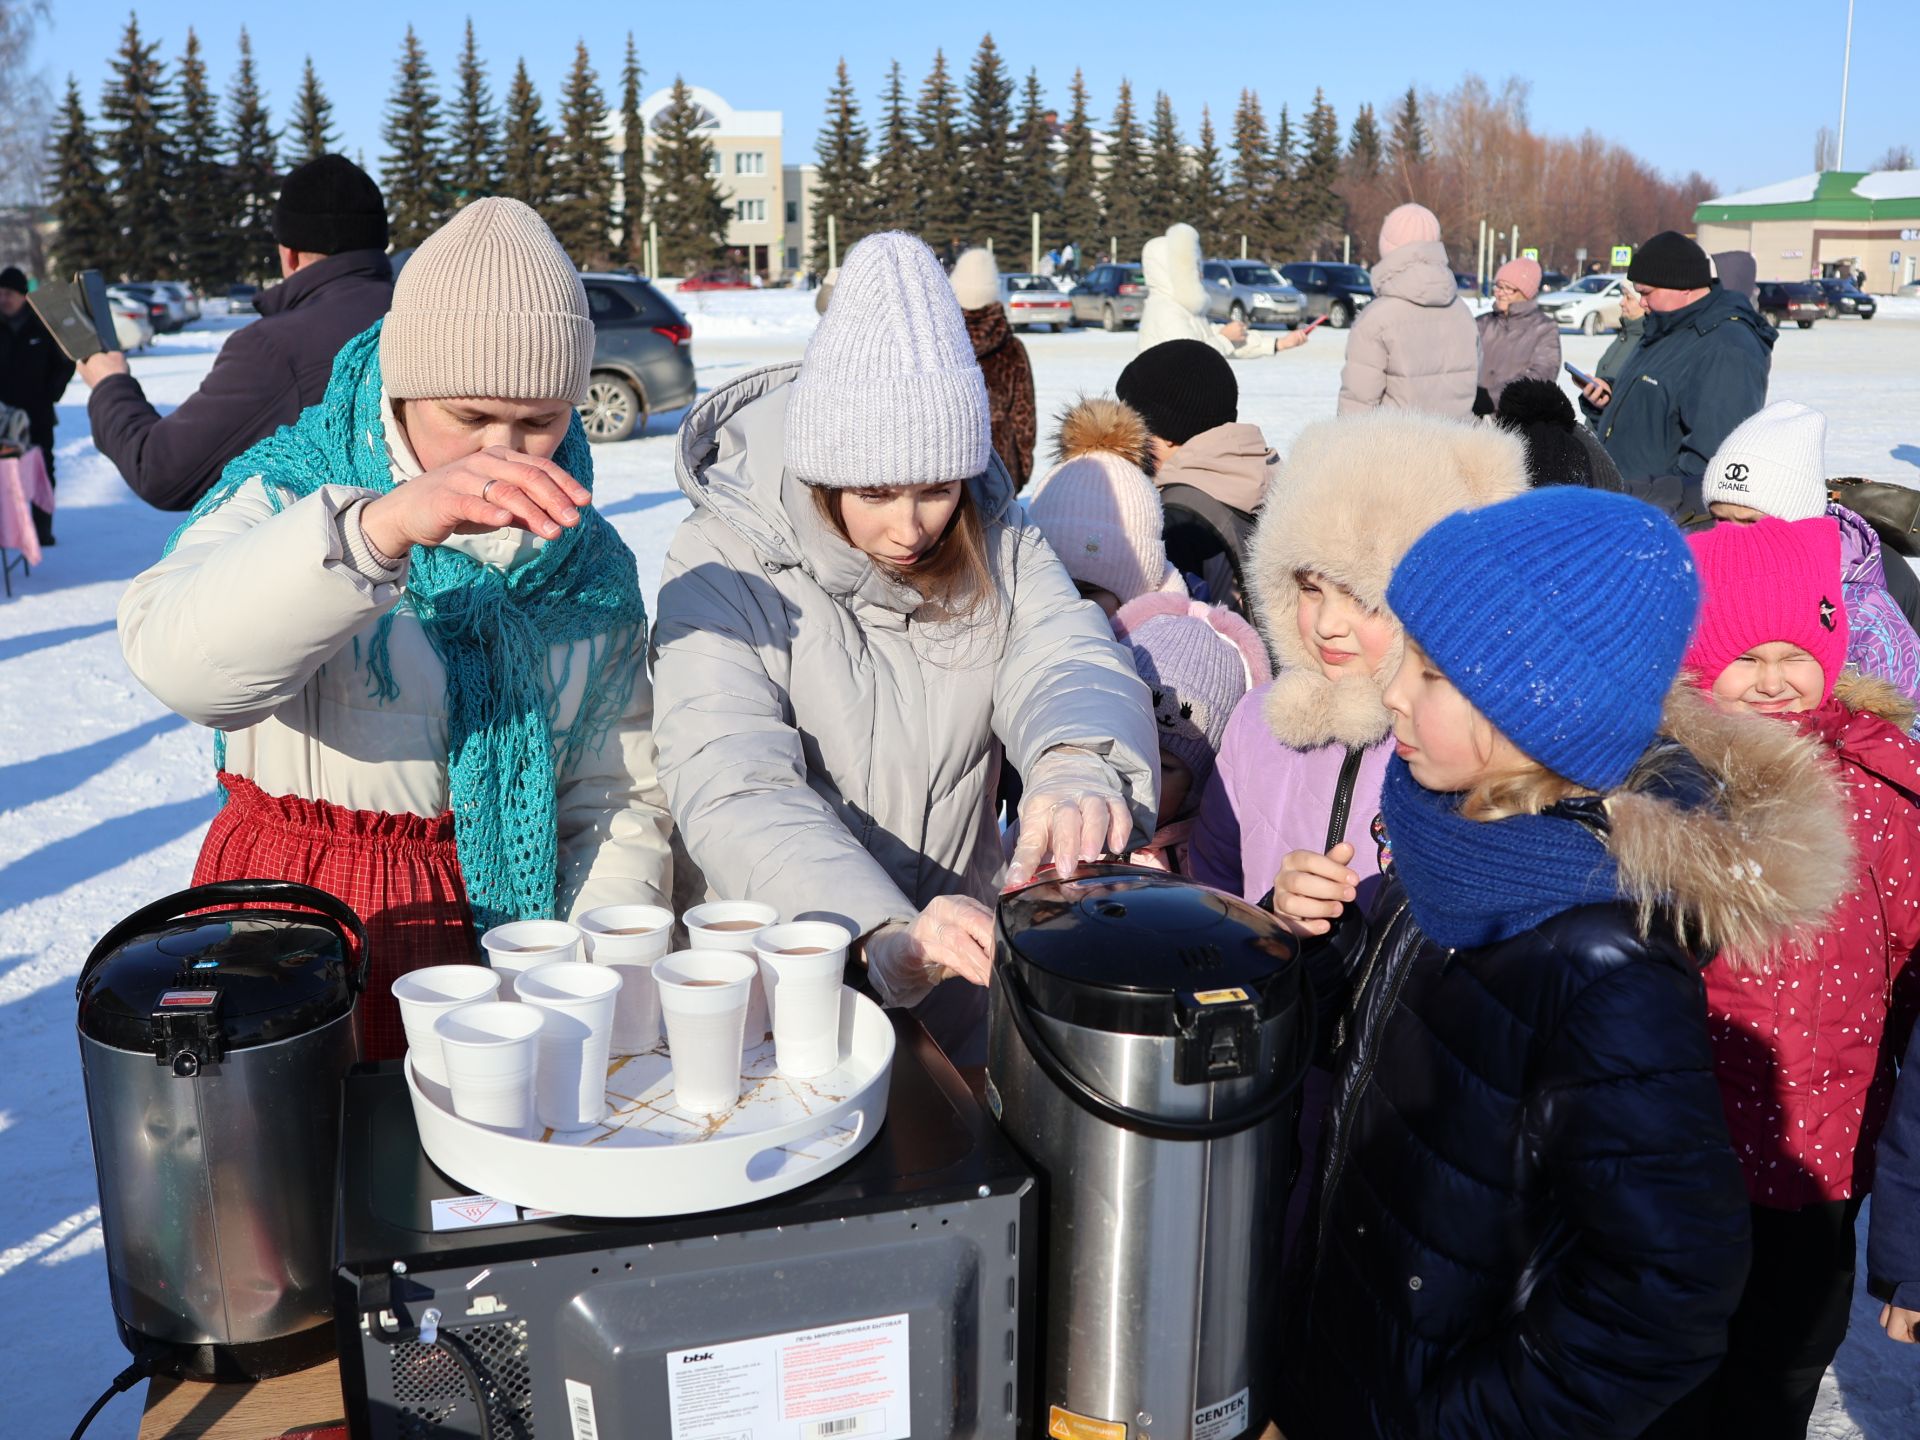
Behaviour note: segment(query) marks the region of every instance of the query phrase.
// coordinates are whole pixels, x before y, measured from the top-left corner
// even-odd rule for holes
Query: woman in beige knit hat
[[[613,902],[661,903],[670,893],[669,822],[655,770],[644,612],[631,553],[591,505],[592,459],[574,408],[585,392],[595,337],[579,275],[538,215],[520,202],[495,197],[469,205],[419,247],[397,281],[390,315],[343,348],[323,402],[236,459],[120,605],[121,643],[135,675],[176,712],[219,731],[215,754],[226,801],[202,848],[195,883],[246,877],[302,880],[346,899],[368,924],[374,972],[366,1004],[368,1054],[391,1057],[404,1045],[388,987],[401,970],[480,958],[474,932],[511,919],[566,916]]]

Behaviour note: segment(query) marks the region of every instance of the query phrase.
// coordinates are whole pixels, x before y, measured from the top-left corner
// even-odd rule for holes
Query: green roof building
[[[1761,280],[1799,280],[1846,271],[1859,276],[1863,287],[1886,294],[1915,279],[1920,248],[1920,171],[1834,172],[1812,174],[1704,202],[1695,211],[1696,238],[1709,254],[1742,249],[1754,255]]]

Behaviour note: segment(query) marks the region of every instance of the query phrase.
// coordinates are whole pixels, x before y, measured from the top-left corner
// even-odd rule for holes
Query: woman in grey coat
[[[993,952],[991,903],[1003,878],[993,805],[1002,753],[1027,781],[1010,884],[1052,861],[1066,874],[1103,851],[1122,851],[1151,834],[1158,801],[1158,739],[1147,691],[1097,608],[1079,598],[1064,568],[1014,504],[1012,484],[991,450],[987,396],[958,305],[933,253],[911,236],[882,233],[849,251],[830,308],[801,361],[736,379],[697,406],[681,430],[677,478],[696,506],[669,549],[657,610],[654,665],[660,774],[685,850],[716,895],[769,902],[784,915],[837,919],[858,935],[870,977],[889,1003],[916,1004],[949,975],[984,986]],[[928,1023],[951,1051],[978,1037],[984,992],[956,984],[936,999]]]
[[[1495,272],[1493,309],[1477,318],[1480,358],[1475,414],[1492,414],[1498,409],[1504,388],[1517,380],[1532,379],[1557,383],[1562,358],[1558,321],[1539,308],[1536,300],[1543,277],[1538,262],[1523,257],[1506,262]]]

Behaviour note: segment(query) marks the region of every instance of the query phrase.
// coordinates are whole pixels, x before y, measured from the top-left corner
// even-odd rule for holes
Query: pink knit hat
[[[1542,280],[1542,269],[1538,262],[1523,257],[1507,261],[1496,270],[1494,278],[1496,285],[1503,283],[1510,285],[1519,291],[1524,299],[1532,300],[1538,294]]]
[[[1846,660],[1850,624],[1841,589],[1841,539],[1837,521],[1827,515],[1791,522],[1765,516],[1751,525],[1723,524],[1689,536],[1703,592],[1697,631],[1684,662],[1702,689],[1709,689],[1729,664],[1758,645],[1784,641],[1801,647],[1821,665],[1826,684],[1823,700],[1830,696]]]
[[[1135,668],[1150,688],[1161,745],[1185,762],[1198,788],[1212,773],[1230,714],[1246,693],[1271,678],[1265,648],[1251,625],[1230,610],[1172,594],[1142,596],[1123,606],[1112,620],[1115,635],[1132,650]]]
[[[1441,239],[1441,230],[1437,217],[1425,207],[1416,203],[1406,203],[1397,207],[1388,214],[1382,224],[1379,236],[1379,253],[1382,258],[1405,245],[1436,242]]]
[[[1163,539],[1164,517],[1157,489],[1139,464],[1146,442],[1145,426],[1136,413],[1116,400],[1103,398],[1083,399],[1062,418],[1058,462],[1036,486],[1028,502],[1028,513],[1075,581],[1111,592],[1122,604],[1147,593],[1166,592],[1185,597],[1186,585],[1167,557]]]

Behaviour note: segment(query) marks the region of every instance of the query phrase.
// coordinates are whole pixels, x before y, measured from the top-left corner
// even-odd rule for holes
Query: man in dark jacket
[[[164,418],[150,405],[119,352],[102,353],[80,367],[93,392],[88,409],[95,442],[139,496],[160,510],[189,510],[216,481],[227,462],[322,399],[338,349],[385,314],[392,298],[392,272],[387,258],[388,226],[380,189],[358,166],[336,154],[303,164],[287,177],[274,211],[273,230],[285,281],[258,296],[259,320],[231,334],[199,390]]]
[[[1715,450],[1735,426],[1765,406],[1774,332],[1742,296],[1714,286],[1708,257],[1695,242],[1671,230],[1654,237],[1639,249],[1628,272],[1647,309],[1644,335],[1613,382],[1597,381],[1583,390],[1588,404],[1599,413],[1598,434],[1629,487],[1675,478],[1698,482]]]
[[[1877,1146],[1878,1169],[1870,1218],[1868,1248],[1869,1294],[1883,1302],[1879,1321],[1890,1339],[1911,1345],[1920,1340],[1920,1028],[1910,1038],[1891,1110]]]
[[[74,365],[27,302],[28,281],[17,267],[9,266],[0,271],[0,403],[25,411],[28,418],[30,444],[42,449],[50,482],[54,475],[53,435],[56,424],[56,404],[75,371]],[[32,513],[42,546],[53,544],[51,515],[35,506]]]

